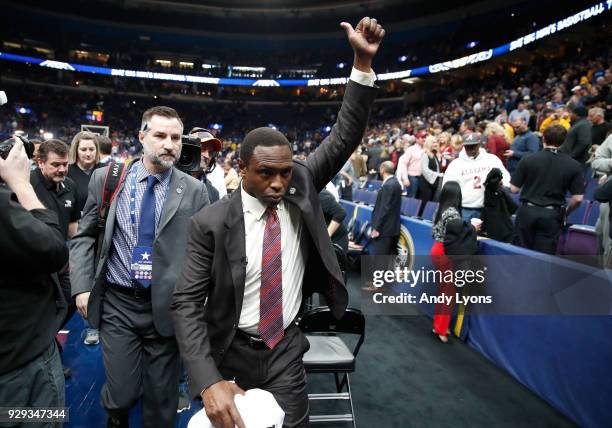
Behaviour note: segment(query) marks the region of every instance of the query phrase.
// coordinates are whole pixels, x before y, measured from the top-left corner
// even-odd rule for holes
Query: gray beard
[[[172,161],[168,160],[164,160],[159,157],[154,153],[149,153],[146,149],[143,154],[148,158],[150,162],[154,165],[160,166],[165,169],[169,169],[173,167],[176,163],[178,159],[177,157],[176,159]]]
[[[161,159],[155,155],[149,157],[149,159],[154,165],[158,165],[166,169],[170,169],[171,168],[175,165],[176,161],[176,158],[174,161],[164,160]]]

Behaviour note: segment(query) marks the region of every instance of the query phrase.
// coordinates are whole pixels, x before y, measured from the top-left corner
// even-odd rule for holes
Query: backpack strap
[[[111,161],[106,168],[101,201],[99,201],[98,210],[98,235],[96,245],[96,260],[99,257],[104,237],[105,227],[109,209],[119,190],[131,163],[129,164]]]
[[[109,209],[113,201],[117,195],[121,184],[123,182],[126,173],[129,168],[127,168],[125,163],[122,163],[111,161],[107,167],[104,180],[103,187],[102,199],[99,204],[98,211],[98,225],[100,228],[104,228]]]

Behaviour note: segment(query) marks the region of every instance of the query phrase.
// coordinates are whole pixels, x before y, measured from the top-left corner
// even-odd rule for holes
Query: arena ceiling
[[[46,0],[32,0],[10,1],[0,0],[0,3],[9,3],[13,6],[27,8],[41,12],[63,14],[98,20],[110,20],[117,23],[140,25],[169,25],[173,27],[216,32],[269,34],[292,33],[315,33],[335,29],[339,20],[345,19],[354,21],[363,16],[376,17],[387,26],[407,21],[426,20],[442,15],[453,15],[459,18],[475,13],[503,8],[522,3],[529,0],[497,0],[493,2],[486,0],[283,0],[136,0],[65,0],[54,2]]]
[[[527,33],[538,24],[546,24],[581,8],[594,0],[494,0],[205,0],[20,0],[16,1],[0,0],[0,39],[13,41],[23,39],[47,41],[50,46],[63,46],[67,49],[74,47],[76,40],[84,47],[88,44],[104,47],[126,42],[145,41],[145,49],[166,50],[180,49],[191,52],[220,49],[245,50],[261,49],[271,51],[302,49],[318,50],[343,47],[345,42],[338,25],[343,20],[355,23],[363,16],[377,17],[389,32],[384,42],[403,53],[405,46],[438,37],[452,37],[462,44],[476,39],[483,44],[510,40],[514,37]]]
[[[162,9],[175,12],[179,11],[209,15],[243,17],[265,14],[271,14],[277,17],[310,17],[348,14],[352,15],[356,13],[381,12],[387,9],[402,6],[408,10],[415,7],[418,15],[436,11],[451,4],[462,5],[477,3],[482,0],[467,0],[460,3],[453,1],[439,1],[429,2],[421,0],[266,0],[262,1],[256,0],[223,1],[219,0],[204,1],[192,0],[103,0],[104,3],[119,5],[127,9]]]

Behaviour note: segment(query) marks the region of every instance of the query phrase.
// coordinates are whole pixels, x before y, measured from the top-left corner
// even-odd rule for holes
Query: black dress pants
[[[296,325],[291,325],[285,332],[284,338],[271,350],[263,346],[253,347],[248,338],[237,333],[234,338],[219,368],[220,372],[225,380],[234,380],[239,387],[245,390],[257,388],[270,392],[285,413],[283,428],[309,427],[309,405],[306,387],[306,375],[302,360],[303,354],[308,350],[310,346],[305,336]]]
[[[397,255],[397,248],[398,236],[380,236],[377,238],[373,238],[370,243],[368,249],[370,255]]]
[[[556,255],[558,241],[562,230],[563,216],[560,208],[554,209],[527,205],[523,205],[518,208],[515,224],[515,231],[516,235],[515,240],[516,245],[549,254]]]

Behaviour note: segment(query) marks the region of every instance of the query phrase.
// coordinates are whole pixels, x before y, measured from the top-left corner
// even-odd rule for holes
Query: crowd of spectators
[[[422,181],[427,199],[435,197],[435,177],[429,174],[427,163],[422,165],[420,157],[423,150],[437,158],[439,166],[435,173],[442,176],[449,164],[460,152],[464,135],[477,132],[483,136],[486,150],[499,158],[511,174],[523,155],[542,150],[541,135],[548,126],[559,124],[568,130],[567,152],[584,166],[585,178],[589,178],[591,158],[610,130],[610,119],[612,115],[612,84],[611,49],[583,51],[567,48],[565,57],[557,61],[538,61],[531,66],[514,69],[500,67],[497,72],[485,78],[473,77],[454,82],[428,94],[425,103],[406,108],[401,102],[377,104],[372,111],[371,122],[360,151],[362,156],[354,156],[352,173],[355,177],[376,176],[381,163],[389,159],[397,170],[398,178],[416,182],[408,192],[410,196],[417,196],[417,177],[426,176]],[[96,109],[104,112],[103,124],[110,124],[110,133],[116,157],[127,158],[136,155],[141,149],[134,130],[138,127],[138,111],[158,100],[137,98],[116,89],[108,93],[69,91],[37,85],[32,91],[18,93],[13,104],[0,110],[0,137],[6,138],[18,129],[35,136],[38,131],[50,131],[58,138],[68,141],[79,131],[82,123],[94,123],[85,119],[87,112]],[[222,123],[224,128],[212,132],[226,141],[219,160],[234,162],[244,132],[254,127],[265,125],[277,127],[289,137],[296,155],[307,156],[324,138],[335,118],[334,107],[292,103],[262,108],[244,101],[208,104],[182,103],[178,109],[190,125],[207,127],[213,123]],[[409,171],[403,171],[399,160],[405,152],[414,152],[416,162],[409,165]],[[31,113],[25,114],[18,112],[20,106],[31,107]],[[69,74],[59,72],[57,78],[72,79]],[[359,165],[363,156],[365,165]]]

